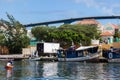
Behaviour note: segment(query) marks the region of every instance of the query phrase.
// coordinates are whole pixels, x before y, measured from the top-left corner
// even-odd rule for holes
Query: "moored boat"
[[[113,48],[112,52],[111,50],[109,50],[103,51],[103,57],[107,58],[108,62],[120,62],[120,48]]]
[[[99,59],[100,53],[99,46],[82,46],[76,49],[75,50],[74,46],[71,46],[70,48],[66,50],[62,49],[60,49],[57,51],[58,57],[58,61],[82,61],[95,62]]]

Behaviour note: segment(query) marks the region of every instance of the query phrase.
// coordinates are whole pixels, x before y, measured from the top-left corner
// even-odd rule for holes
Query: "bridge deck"
[[[120,19],[120,16],[91,16],[93,17],[88,17],[74,18],[67,19],[59,20],[52,21],[44,22],[36,23],[26,24],[23,26],[27,27],[31,27],[41,25],[46,25],[58,23],[71,23],[75,21],[87,19]]]

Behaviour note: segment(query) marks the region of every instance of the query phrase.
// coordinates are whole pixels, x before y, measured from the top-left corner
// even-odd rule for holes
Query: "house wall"
[[[103,36],[102,39],[103,43],[108,43],[106,44],[113,43],[113,36]]]
[[[27,48],[23,48],[22,51],[22,55],[26,57],[31,55],[36,51],[36,47],[31,47]]]

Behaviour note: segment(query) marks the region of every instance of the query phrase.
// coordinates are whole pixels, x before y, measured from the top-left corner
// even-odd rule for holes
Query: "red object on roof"
[[[113,36],[113,34],[111,32],[107,31],[102,33],[101,32],[100,36]]]

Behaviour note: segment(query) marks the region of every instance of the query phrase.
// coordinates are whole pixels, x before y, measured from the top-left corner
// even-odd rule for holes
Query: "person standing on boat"
[[[113,47],[110,47],[110,52],[113,52]]]

